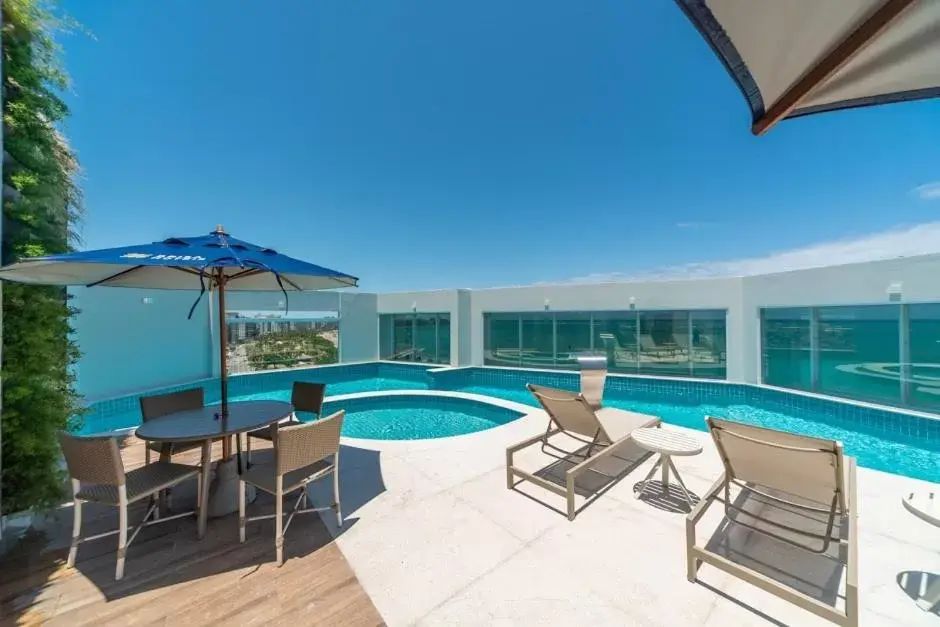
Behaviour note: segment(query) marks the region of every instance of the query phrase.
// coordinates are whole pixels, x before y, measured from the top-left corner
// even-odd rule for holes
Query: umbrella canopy
[[[168,239],[143,245],[78,252],[66,254],[31,258],[0,268],[0,279],[35,284],[77,286],[99,286],[175,290],[210,289],[222,283],[227,290],[256,291],[314,290],[357,286],[358,278],[346,274],[283,255],[272,249],[253,244],[231,237],[220,226],[207,236]]]
[[[752,111],[754,134],[762,134],[779,120],[828,111],[940,96],[940,0],[676,0],[713,49],[741,89]]]

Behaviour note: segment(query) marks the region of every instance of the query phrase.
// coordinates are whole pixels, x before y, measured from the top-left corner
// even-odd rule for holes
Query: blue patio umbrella
[[[199,290],[199,296],[190,311],[190,317],[205,291],[217,291],[220,320],[225,320],[225,291],[279,291],[284,293],[286,305],[288,292],[348,287],[356,287],[359,281],[356,277],[283,255],[270,248],[259,246],[229,236],[221,226],[206,236],[166,239],[162,241],[127,247],[95,250],[24,259],[0,269],[0,279],[38,285],[136,288],[178,290]],[[223,417],[228,414],[227,363],[227,333],[221,332],[221,412]]]

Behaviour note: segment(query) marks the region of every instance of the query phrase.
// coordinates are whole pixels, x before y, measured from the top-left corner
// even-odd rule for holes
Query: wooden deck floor
[[[57,518],[23,539],[10,553],[0,558],[0,625],[210,625],[224,622],[229,625],[383,625],[383,621],[317,515],[309,514],[295,517],[285,538],[285,564],[276,568],[273,520],[249,523],[247,543],[239,544],[236,515],[210,520],[205,539],[196,540],[196,519],[185,518],[145,528],[128,550],[125,577],[121,582],[114,582],[116,536],[81,544],[75,569],[65,567],[72,519],[70,506],[57,511]],[[83,536],[118,528],[115,508],[85,505]],[[143,463],[143,444],[130,437],[124,443],[123,454],[128,470]],[[195,483],[181,485],[174,493],[174,508],[189,508],[195,497]],[[274,511],[274,498],[260,492],[257,501],[249,507],[249,515]],[[129,518],[132,525],[144,514],[141,506],[133,508]],[[175,457],[173,461],[196,462],[196,454]]]

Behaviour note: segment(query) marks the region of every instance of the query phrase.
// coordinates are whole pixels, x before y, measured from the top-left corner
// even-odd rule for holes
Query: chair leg
[[[277,485],[276,494],[276,503],[275,530],[276,536],[275,541],[277,558],[276,562],[279,567],[283,564],[283,546],[284,542],[283,523],[283,504],[282,477],[278,476],[276,480]]]
[[[81,520],[82,512],[82,502],[75,497],[73,509],[73,530],[67,564],[70,568],[74,566],[77,556],[77,552],[80,541]],[[80,488],[79,480],[72,479],[73,494],[77,494]]]
[[[198,522],[199,513],[202,503],[202,473],[200,468],[200,472],[196,475],[197,487],[195,513]]]
[[[127,544],[128,518],[128,505],[125,485],[118,486],[119,496],[119,536],[117,556],[117,561],[115,575],[115,580],[123,579]]]
[[[241,543],[246,542],[246,485],[244,481],[239,480],[238,496],[239,508],[239,538]]]
[[[246,433],[245,437],[246,441],[246,467],[249,468],[251,467],[251,446],[250,444],[251,440],[251,435]]]
[[[200,495],[200,503],[198,515],[197,530],[197,537],[201,540],[205,535],[207,524],[208,496],[210,485],[209,479],[211,467],[211,440],[205,440],[202,445],[201,465],[200,470],[202,491]]]
[[[339,480],[339,454],[338,452],[334,454],[333,482],[334,492],[334,508],[337,520],[337,524],[339,528],[343,528],[343,519],[341,510]]]
[[[567,474],[566,479],[566,491],[567,513],[567,517],[569,521],[574,521],[576,513],[574,495],[575,497],[575,479],[571,474]]]

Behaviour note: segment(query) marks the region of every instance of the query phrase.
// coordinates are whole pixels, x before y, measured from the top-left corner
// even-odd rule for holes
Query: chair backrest
[[[200,387],[165,394],[139,397],[141,413],[144,422],[174,413],[188,410],[201,409],[204,405],[204,389]]]
[[[312,465],[323,458],[338,452],[340,445],[340,437],[345,410],[341,410],[323,419],[303,424],[278,427],[274,441],[276,471],[279,476],[289,472]]]
[[[321,412],[325,393],[326,385],[322,383],[295,381],[292,387],[291,403],[296,411],[313,413],[319,415]]]
[[[70,477],[80,481],[94,484],[119,486],[125,483],[124,469],[116,437],[77,437],[65,432],[59,432],[59,441],[66,463]]]
[[[726,470],[726,480],[749,482],[788,493],[830,507],[834,497],[838,497],[840,511],[846,511],[846,498],[843,473],[844,463],[842,444],[837,441],[805,436],[707,416],[706,421]]]
[[[607,373],[607,369],[592,368],[594,369],[582,368],[580,375],[580,391],[581,395],[588,403],[592,407],[600,407],[602,403],[605,384]]]
[[[533,394],[552,420],[564,431],[587,437],[592,439],[599,436],[601,441],[607,442],[612,441],[586,400],[579,394],[564,390],[529,384],[526,386]]]

